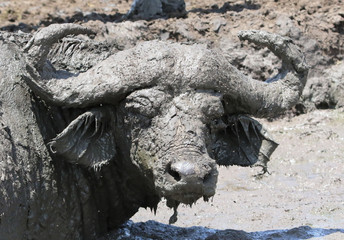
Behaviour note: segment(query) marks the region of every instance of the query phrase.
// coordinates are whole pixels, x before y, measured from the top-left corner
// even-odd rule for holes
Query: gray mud
[[[108,235],[100,240],[111,240],[115,239],[120,240],[130,239],[141,240],[159,239],[170,240],[180,239],[197,240],[215,240],[220,239],[243,240],[276,239],[341,239],[344,233],[344,229],[330,229],[314,228],[307,226],[302,226],[290,229],[283,229],[262,231],[250,232],[239,230],[220,230],[202,227],[192,227],[186,228],[173,226],[160,223],[155,221],[151,221],[135,223],[134,224],[131,220],[116,232]]]

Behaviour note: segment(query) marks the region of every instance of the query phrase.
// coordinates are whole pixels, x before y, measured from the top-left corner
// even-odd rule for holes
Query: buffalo
[[[113,54],[85,72],[71,73],[55,69],[47,59],[51,47],[65,36],[73,34],[92,34],[91,30],[75,24],[53,24],[37,32],[22,50],[0,36],[0,86],[0,236],[5,239],[90,239],[117,227],[131,217],[141,206],[155,209],[161,198],[166,198],[168,206],[175,208],[180,204],[192,204],[201,198],[207,200],[214,195],[218,176],[217,165],[261,166],[265,172],[270,157],[277,145],[258,121],[249,116],[266,117],[278,115],[297,103],[307,78],[308,67],[300,50],[290,39],[262,31],[245,31],[239,33],[239,38],[268,48],[282,59],[282,68],[277,76],[265,82],[255,80],[243,74],[231,64],[220,50],[209,49],[204,45],[151,41],[140,43],[136,47]]]

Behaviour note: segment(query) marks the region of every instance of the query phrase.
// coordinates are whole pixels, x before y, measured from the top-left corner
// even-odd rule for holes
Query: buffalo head
[[[32,77],[26,78],[27,83],[38,96],[52,104],[68,108],[84,108],[85,112],[70,123],[68,127],[49,143],[52,152],[61,155],[69,162],[89,167],[98,168],[109,162],[119,159],[129,161],[140,169],[141,174],[147,178],[160,197],[164,197],[174,206],[180,203],[191,204],[201,197],[207,199],[214,194],[218,173],[215,165],[239,165],[246,166],[259,165],[266,169],[266,164],[277,145],[269,136],[259,123],[245,114],[261,117],[275,115],[289,108],[297,102],[306,80],[308,68],[299,49],[288,39],[269,33],[257,31],[242,32],[239,37],[267,47],[283,60],[283,65],[279,75],[268,83],[254,80],[244,75],[231,65],[220,51],[207,49],[204,45],[191,45],[153,41],[141,43],[134,48],[120,52],[111,56],[86,72],[65,78],[58,74],[48,79],[42,79],[35,69],[43,76],[46,62],[47,50],[55,40],[71,33],[87,33],[87,30],[79,26],[66,24],[67,25],[52,25],[44,30],[47,34],[38,33],[30,42],[26,49],[34,67],[30,69]]]

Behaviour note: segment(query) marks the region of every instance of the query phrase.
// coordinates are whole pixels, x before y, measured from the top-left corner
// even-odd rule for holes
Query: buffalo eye
[[[132,112],[137,113],[146,117],[152,118],[158,114],[160,109],[160,107],[165,98],[165,94],[162,91],[154,89],[143,89],[134,92],[127,97],[126,100],[125,106],[128,110]]]
[[[136,98],[131,100],[126,103],[126,108],[135,113],[138,113],[144,116],[149,117],[154,117],[156,114],[156,110],[151,102],[146,98],[138,97]]]

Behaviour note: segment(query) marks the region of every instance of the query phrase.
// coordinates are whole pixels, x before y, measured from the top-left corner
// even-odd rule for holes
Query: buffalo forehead
[[[176,107],[186,113],[196,113],[198,112],[207,115],[212,115],[215,117],[219,117],[224,114],[224,110],[221,102],[222,98],[221,94],[211,91],[189,91],[191,92],[184,93],[174,98],[174,103]]]

